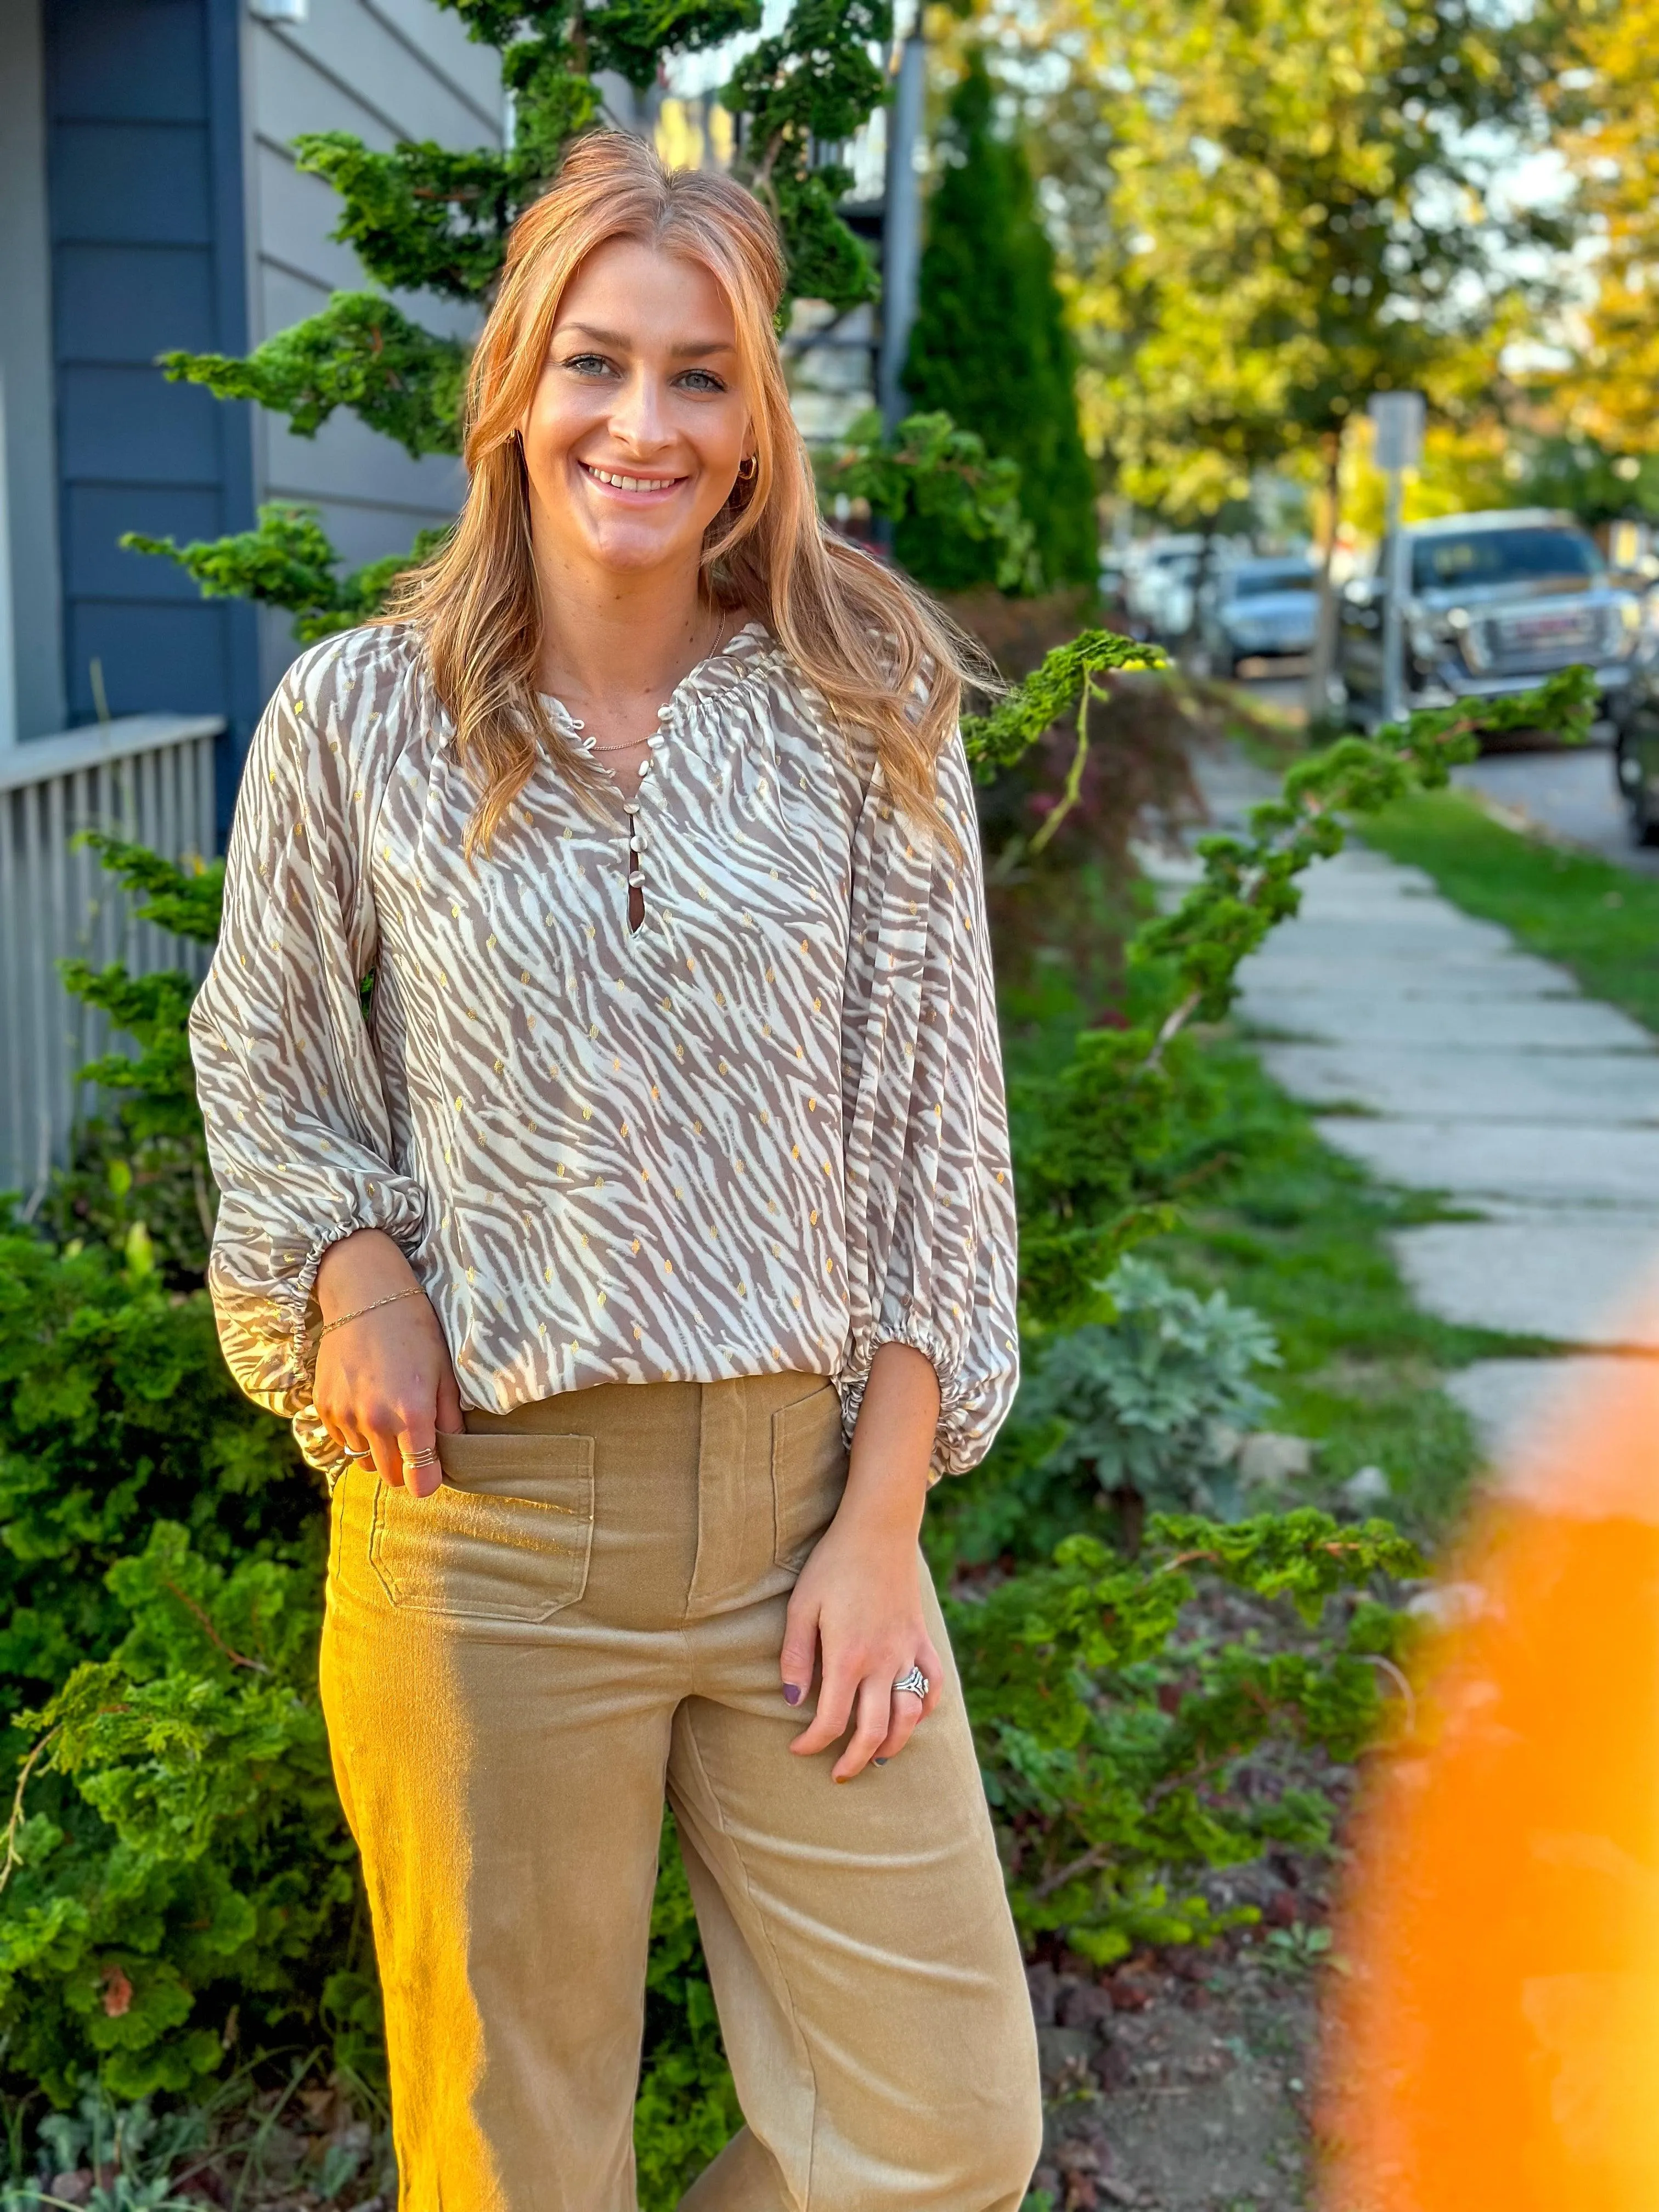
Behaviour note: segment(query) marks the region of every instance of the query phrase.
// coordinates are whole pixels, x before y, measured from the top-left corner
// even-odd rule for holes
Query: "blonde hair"
[[[810,459],[792,414],[773,320],[785,290],[785,258],[773,221],[752,195],[719,173],[670,170],[647,143],[620,131],[601,129],[574,142],[550,189],[514,224],[499,290],[471,362],[464,451],[470,488],[454,532],[431,560],[403,578],[385,620],[412,621],[422,633],[433,681],[482,793],[466,845],[485,847],[544,750],[580,783],[592,784],[586,757],[548,718],[537,691],[542,631],[522,446],[517,433],[540,380],[562,295],[583,261],[605,243],[628,239],[702,264],[718,283],[732,313],[743,385],[751,404],[756,472],[733,493],[705,535],[700,580],[711,605],[761,618],[824,702],[839,729],[867,732],[893,799],[907,816],[954,839],[936,800],[936,759],[959,714],[963,682],[981,677],[971,645],[908,581],[825,528],[817,514]]]

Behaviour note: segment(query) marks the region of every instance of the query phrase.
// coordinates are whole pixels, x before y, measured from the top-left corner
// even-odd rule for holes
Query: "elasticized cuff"
[[[972,1454],[964,1455],[964,1401],[958,1380],[958,1363],[945,1334],[927,1316],[912,1310],[895,1322],[880,1325],[856,1339],[837,1383],[842,1397],[844,1429],[849,1445],[857,1424],[875,1354],[884,1343],[901,1342],[921,1352],[933,1365],[941,1390],[941,1409],[930,1458],[929,1486],[947,1474],[963,1472],[975,1462]]]
[[[331,1498],[339,1478],[354,1462],[335,1441],[314,1411],[309,1407],[295,1416],[291,1423],[292,1432],[303,1458],[322,1478]]]
[[[315,1281],[326,1253],[335,1244],[374,1224],[361,1219],[332,1226],[315,1238],[285,1295],[291,1305],[288,1334],[295,1375],[308,1396],[313,1386],[316,1355],[319,1332],[313,1320]]]

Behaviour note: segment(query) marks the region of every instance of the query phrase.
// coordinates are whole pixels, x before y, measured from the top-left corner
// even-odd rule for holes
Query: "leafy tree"
[[[1513,298],[1547,295],[1546,256],[1570,239],[1566,216],[1506,198],[1498,172],[1547,131],[1544,100],[1569,58],[1550,0],[1497,10],[1473,0],[1080,0],[1078,79],[1060,112],[1067,129],[1036,137],[1072,208],[1090,428],[1126,464],[1125,487],[1189,520],[1237,493],[1260,461],[1299,450],[1321,470],[1332,515],[1340,502],[1342,436],[1373,390],[1430,386],[1449,354],[1483,342],[1489,366]],[[1079,171],[1103,163],[1105,187]]]
[[[1018,462],[1021,507],[1032,526],[1038,559],[1049,582],[1093,582],[1098,556],[1093,477],[1078,422],[1074,352],[1057,283],[1054,250],[1039,216],[1030,166],[1021,143],[994,128],[995,94],[982,57],[975,49],[951,98],[937,146],[942,172],[929,204],[917,312],[904,373],[904,386],[917,409],[945,415],[981,439],[989,453]],[[992,549],[938,526],[933,515],[915,512],[901,519],[894,539],[898,558],[923,581],[945,590],[1001,580]]]
[[[1652,68],[1659,14],[1656,0],[1623,0],[1623,4],[1589,6],[1575,27],[1574,74],[1556,93],[1555,111],[1565,127],[1563,144],[1583,210],[1599,244],[1595,296],[1581,319],[1575,361],[1549,394],[1578,441],[1591,441],[1607,455],[1638,460],[1659,450],[1659,90]]]

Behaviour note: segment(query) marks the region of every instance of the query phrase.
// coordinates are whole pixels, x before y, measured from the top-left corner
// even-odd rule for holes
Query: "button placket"
[[[644,896],[643,856],[649,843],[643,821],[643,800],[656,765],[654,749],[643,764],[634,795],[622,801],[628,830],[628,862],[625,872],[626,891],[625,922],[627,939],[636,940],[647,930],[652,913]],[[639,919],[636,926],[633,919],[635,896],[639,899]]]

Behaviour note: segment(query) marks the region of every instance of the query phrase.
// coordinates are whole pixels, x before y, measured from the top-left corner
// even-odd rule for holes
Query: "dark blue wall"
[[[231,719],[237,755],[259,706],[253,610],[239,603],[203,602],[192,580],[168,563],[119,550],[118,534],[134,529],[185,540],[248,527],[253,520],[249,410],[166,381],[152,364],[164,348],[245,351],[247,329],[237,0],[49,0],[44,8],[66,692],[75,723],[95,714],[90,663],[99,658],[112,713],[219,711]]]

